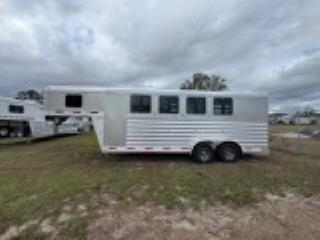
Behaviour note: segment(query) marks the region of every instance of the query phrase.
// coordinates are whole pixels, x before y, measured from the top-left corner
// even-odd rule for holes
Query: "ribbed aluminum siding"
[[[179,120],[151,119],[127,119],[126,146],[191,146],[196,142],[202,140],[210,140],[218,142],[223,141],[234,141],[238,143],[243,147],[268,147],[268,127],[267,123],[243,122],[221,121],[203,121],[195,120],[185,121]]]

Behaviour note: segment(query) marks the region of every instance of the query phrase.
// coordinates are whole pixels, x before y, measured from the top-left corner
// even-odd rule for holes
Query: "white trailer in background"
[[[188,153],[192,155],[195,161],[204,163],[212,161],[216,156],[223,160],[231,162],[236,161],[243,153],[268,154],[268,103],[266,95],[225,92],[216,92],[181,90],[118,89],[102,88],[70,87],[52,87],[45,89],[45,104],[48,110],[56,116],[67,112],[74,115],[81,114],[87,114],[91,116],[100,147],[102,152],[107,153]]]
[[[37,138],[57,135],[78,134],[88,129],[88,117],[66,117],[58,124],[48,117],[48,113],[43,104],[28,100],[19,100],[12,98],[4,97],[0,97],[0,137],[28,137]]]
[[[0,97],[0,137],[40,137],[49,136],[54,134],[54,124],[45,120],[45,114],[46,112],[44,106],[38,103],[33,101],[23,100],[19,100],[11,98],[4,97]]]
[[[60,124],[57,127],[57,134],[62,134],[66,135],[71,134],[79,134],[83,132],[87,132],[91,130],[91,122],[89,117],[87,116],[68,116],[65,121],[64,121]]]
[[[298,116],[293,118],[293,123],[297,125],[307,125],[316,124],[317,122],[317,120],[313,117],[300,117]]]

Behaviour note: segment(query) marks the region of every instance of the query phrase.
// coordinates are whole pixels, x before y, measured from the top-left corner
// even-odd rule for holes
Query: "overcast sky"
[[[0,0],[0,95],[13,95],[17,90],[33,88],[40,89],[51,84],[140,87],[175,88],[194,72],[219,73],[228,79],[229,89],[233,91],[244,91],[265,92],[270,94],[271,111],[291,111],[299,107],[310,105],[320,110],[320,0],[156,0],[55,0]]]

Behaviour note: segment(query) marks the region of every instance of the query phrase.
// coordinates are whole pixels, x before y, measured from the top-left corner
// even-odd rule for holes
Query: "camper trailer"
[[[19,100],[11,98],[4,97],[0,97],[0,137],[40,137],[52,135],[54,134],[54,123],[45,121],[45,111],[44,106],[38,103],[33,101],[23,100]]]
[[[203,163],[211,162],[215,157],[228,162],[237,161],[241,155],[246,153],[263,154],[268,154],[268,105],[267,96],[259,94],[250,94],[226,92],[216,92],[181,90],[118,89],[102,88],[70,87],[59,87],[50,86],[45,91],[45,104],[49,111],[56,115],[67,112],[74,114],[90,114],[102,153],[189,153],[195,161]]]

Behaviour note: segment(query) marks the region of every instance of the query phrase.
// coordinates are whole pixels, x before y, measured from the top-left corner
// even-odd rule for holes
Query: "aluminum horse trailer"
[[[126,89],[71,87],[50,86],[45,91],[45,104],[49,111],[55,113],[72,112],[73,114],[82,113],[90,114],[92,118],[94,127],[102,153],[190,153],[195,161],[203,163],[210,162],[216,157],[225,161],[234,162],[244,153],[269,154],[268,141],[268,101],[266,95],[258,94],[223,92],[216,92],[185,90]]]
[[[27,100],[19,100],[12,98],[4,97],[0,97],[0,137],[40,137],[49,136],[54,134],[54,124],[45,120],[45,114],[46,112],[44,106],[36,102]]]
[[[47,137],[57,135],[75,134],[79,134],[86,127],[87,121],[85,117],[77,118],[73,117],[69,118],[57,125],[54,121],[47,119],[48,113],[44,106],[34,101],[26,100],[18,100],[13,98],[5,97],[0,97],[0,137],[28,137],[32,138]]]

